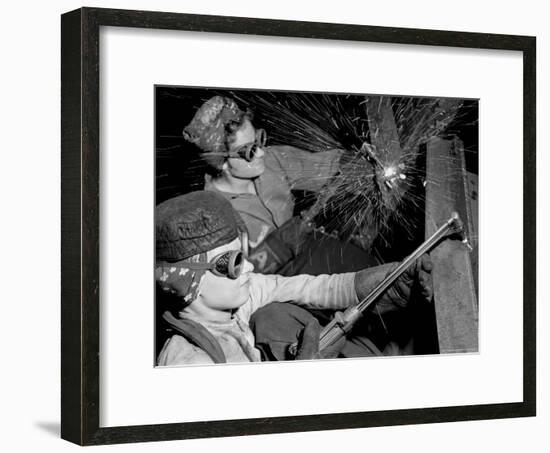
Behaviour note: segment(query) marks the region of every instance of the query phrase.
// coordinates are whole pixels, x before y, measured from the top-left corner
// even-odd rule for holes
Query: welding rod
[[[450,233],[463,233],[463,225],[458,214],[454,211],[448,220],[411,254],[404,260],[391,272],[358,304],[347,309],[343,312],[337,312],[332,321],[323,328],[320,335],[319,350],[321,354],[328,347],[332,345],[348,332],[366,309],[379,297],[421,256],[428,251],[443,238]]]

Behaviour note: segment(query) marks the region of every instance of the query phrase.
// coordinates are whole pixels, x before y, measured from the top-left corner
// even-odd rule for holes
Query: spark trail
[[[423,165],[419,162],[420,146],[431,138],[442,134],[457,115],[462,103],[458,99],[294,93],[263,92],[239,92],[233,94],[238,103],[248,107],[268,132],[269,144],[290,145],[315,153],[336,149],[342,150],[340,172],[320,182],[323,188],[318,192],[309,194],[306,203],[310,205],[304,217],[324,230],[345,239],[359,240],[363,246],[370,247],[376,237],[387,240],[394,225],[399,224],[404,231],[412,232],[414,227],[408,213],[423,206],[424,191],[417,188],[426,184]],[[384,141],[381,137],[393,134],[393,139]],[[304,175],[313,179],[318,176]],[[379,119],[385,115],[387,120]]]

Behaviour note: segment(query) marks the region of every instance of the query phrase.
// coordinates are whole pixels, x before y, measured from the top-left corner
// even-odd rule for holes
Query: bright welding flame
[[[393,166],[389,166],[384,169],[384,174],[385,178],[390,179],[394,179],[397,174],[397,169]]]
[[[384,182],[386,186],[390,189],[394,188],[393,184],[399,180],[404,180],[408,177],[401,171],[405,168],[404,164],[399,164],[399,166],[391,165],[383,168],[383,172]]]

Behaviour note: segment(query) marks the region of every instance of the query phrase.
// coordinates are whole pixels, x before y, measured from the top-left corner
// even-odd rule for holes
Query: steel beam
[[[427,144],[426,188],[426,223],[425,234],[428,238],[441,223],[447,219],[453,211],[457,211],[463,220],[467,236],[472,244],[471,249],[459,240],[447,239],[432,251],[431,256],[433,262],[434,298],[440,353],[460,352],[478,352],[478,308],[476,282],[477,278],[477,258],[472,260],[477,254],[477,226],[474,221],[473,209],[477,209],[477,203],[471,203],[471,192],[468,188],[462,142],[458,139],[446,140],[437,137],[429,140]]]

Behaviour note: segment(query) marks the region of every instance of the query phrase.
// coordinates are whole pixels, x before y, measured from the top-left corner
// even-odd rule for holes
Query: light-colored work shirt
[[[291,190],[304,190],[318,192],[339,169],[342,150],[331,150],[315,153],[309,152],[290,146],[272,146],[266,148],[264,157],[265,171],[258,177],[254,179],[256,194],[245,193],[237,194],[221,191],[214,186],[210,177],[206,176],[204,190],[217,191],[230,201],[235,210],[240,214],[248,230],[250,248],[256,248],[270,232],[280,227],[292,217],[295,203]]]

